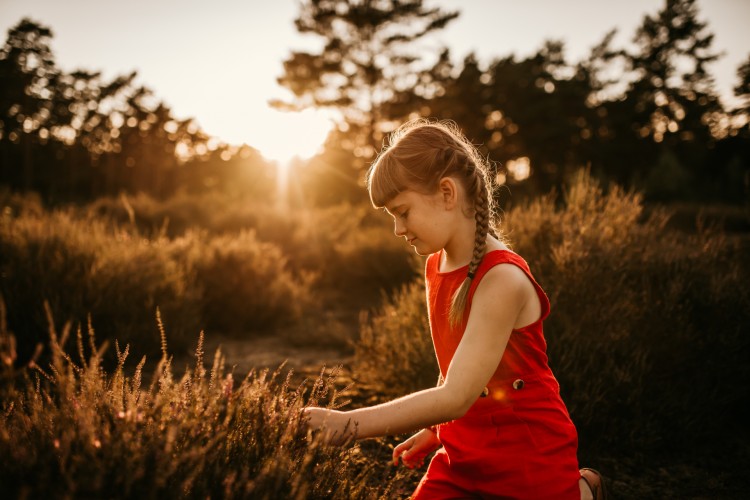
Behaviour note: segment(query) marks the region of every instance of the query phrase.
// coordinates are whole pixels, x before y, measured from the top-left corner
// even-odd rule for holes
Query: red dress
[[[559,386],[548,365],[542,323],[550,310],[549,299],[533,277],[525,260],[510,250],[494,250],[485,255],[472,283],[468,299],[467,312],[470,307],[474,292],[485,273],[495,265],[507,263],[515,265],[524,271],[536,289],[542,308],[541,317],[529,326],[513,330],[501,360],[487,387],[488,394],[478,399],[463,417],[438,426],[438,437],[443,447],[436,453],[412,498],[425,499],[470,498],[537,499],[580,499],[577,453],[577,433],[559,393]],[[467,266],[444,274],[438,270],[441,253],[429,255],[426,265],[427,300],[432,337],[441,372],[444,376],[461,339],[468,319],[467,313],[459,326],[452,328],[447,318],[452,296],[467,275]]]

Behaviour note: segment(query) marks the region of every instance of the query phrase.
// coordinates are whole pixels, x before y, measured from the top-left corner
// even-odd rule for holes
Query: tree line
[[[273,106],[291,111],[313,106],[337,109],[339,118],[320,155],[296,165],[292,172],[308,203],[326,204],[363,200],[362,175],[381,147],[388,132],[407,119],[421,116],[454,120],[495,164],[497,182],[510,186],[515,197],[543,193],[563,185],[571,172],[585,166],[598,178],[643,190],[649,200],[747,202],[750,184],[750,57],[738,68],[735,94],[743,103],[731,111],[720,101],[707,66],[721,56],[712,48],[713,36],[701,18],[694,0],[666,0],[658,12],[646,15],[633,36],[634,49],[613,47],[614,30],[608,32],[583,61],[568,62],[563,41],[545,40],[536,53],[522,59],[511,54],[486,62],[469,53],[458,62],[448,47],[429,52],[419,42],[448,25],[460,15],[418,0],[309,0],[302,2],[295,24],[298,31],[323,40],[320,51],[293,51],[284,62],[279,84],[291,90],[295,98],[288,102],[274,101]],[[259,197],[273,197],[274,166],[249,145],[231,146],[209,136],[191,119],[180,119],[145,86],[137,85],[135,72],[105,82],[100,73],[81,70],[66,73],[57,67],[50,47],[51,29],[25,18],[10,30],[0,55],[0,182],[14,190],[36,190],[48,201],[85,200],[118,193],[143,191],[161,199],[180,191],[232,190]]]
[[[721,57],[712,47],[714,36],[700,17],[695,0],[666,0],[658,12],[646,15],[633,36],[634,49],[613,47],[614,30],[608,32],[583,61],[572,63],[566,60],[563,41],[547,40],[536,53],[523,59],[509,54],[484,64],[472,53],[457,64],[448,47],[438,54],[414,54],[415,41],[447,26],[459,13],[428,7],[424,1],[405,0],[361,2],[348,0],[311,0],[303,3],[296,24],[299,31],[323,39],[325,48],[317,52],[293,52],[284,63],[284,74],[278,81],[296,95],[291,103],[274,103],[280,107],[326,106],[341,110],[341,122],[328,141],[327,150],[307,175],[321,184],[337,184],[345,194],[357,183],[342,181],[347,177],[361,180],[363,170],[379,150],[387,133],[404,120],[420,116],[454,120],[496,165],[499,182],[512,186],[513,194],[538,194],[563,185],[571,172],[585,166],[605,182],[612,181],[644,191],[649,200],[746,201],[750,190],[750,158],[748,118],[750,114],[750,57],[737,70],[738,82],[734,93],[744,103],[734,111],[724,108],[706,66]],[[327,191],[328,201],[343,194]],[[341,162],[349,153],[356,161]]]
[[[147,86],[136,84],[137,72],[105,80],[100,73],[84,70],[65,72],[57,66],[50,44],[53,35],[51,29],[25,17],[8,32],[8,37],[0,53],[0,184],[17,191],[36,191],[47,203],[83,201],[124,192],[144,192],[156,198],[168,197],[179,191],[200,192],[213,189],[238,190],[252,194],[273,193],[273,167],[253,148],[247,145],[231,146],[207,135],[192,118],[180,119]]]

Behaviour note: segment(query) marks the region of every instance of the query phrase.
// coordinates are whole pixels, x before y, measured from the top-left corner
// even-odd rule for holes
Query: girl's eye
[[[406,219],[408,215],[409,212],[407,211],[405,211],[401,213],[400,216],[402,219]]]

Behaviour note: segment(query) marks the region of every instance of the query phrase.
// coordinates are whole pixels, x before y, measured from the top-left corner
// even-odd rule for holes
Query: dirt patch
[[[332,347],[301,346],[291,345],[285,338],[273,337],[266,337],[245,339],[218,337],[214,339],[207,338],[205,343],[206,363],[210,362],[215,352],[219,348],[225,359],[226,370],[231,372],[238,376],[245,376],[249,371],[268,368],[274,370],[284,365],[283,371],[292,370],[296,373],[312,374],[318,375],[323,367],[331,368],[340,365],[350,365],[354,356]]]

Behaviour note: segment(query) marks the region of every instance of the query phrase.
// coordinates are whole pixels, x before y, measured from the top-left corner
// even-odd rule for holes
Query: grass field
[[[260,205],[214,196],[156,201],[143,197],[102,200],[85,207],[47,210],[33,198],[5,194],[0,222],[0,289],[4,303],[0,333],[0,483],[10,497],[102,497],[407,498],[422,473],[388,466],[392,446],[404,436],[365,441],[340,449],[324,447],[299,427],[299,409],[313,403],[354,408],[434,384],[437,372],[427,329],[420,273],[423,263],[393,237],[388,220],[369,208],[348,206],[281,212]],[[583,173],[561,197],[546,197],[506,212],[502,229],[514,249],[524,256],[552,301],[552,314],[545,323],[550,361],[580,436],[580,463],[605,472],[614,498],[743,498],[750,484],[744,466],[750,457],[746,404],[749,370],[750,293],[747,254],[747,210],[709,208],[691,228],[687,208],[644,207],[640,196],[613,187],[604,189]]]

